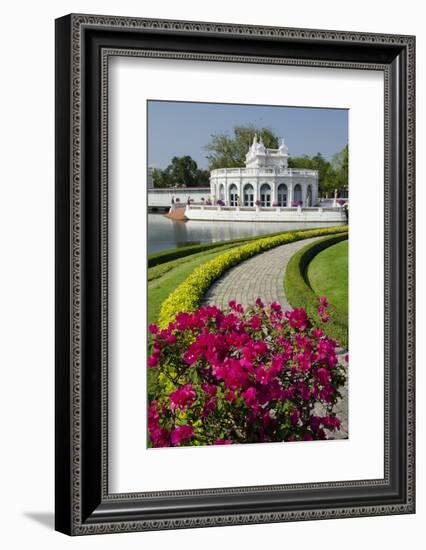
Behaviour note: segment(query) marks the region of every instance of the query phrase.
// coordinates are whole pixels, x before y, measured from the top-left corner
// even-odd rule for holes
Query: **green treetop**
[[[221,168],[243,167],[245,164],[245,159],[249,146],[252,142],[255,134],[260,137],[267,148],[278,148],[278,138],[270,128],[259,128],[252,125],[234,126],[232,137],[225,133],[213,135],[211,141],[204,147],[208,152],[207,158],[209,162],[209,170]]]

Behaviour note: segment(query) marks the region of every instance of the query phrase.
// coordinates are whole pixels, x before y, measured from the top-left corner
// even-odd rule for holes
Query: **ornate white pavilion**
[[[244,168],[224,168],[211,171],[210,190],[213,204],[220,204],[233,207],[250,207],[259,206],[264,208],[273,207],[295,207],[299,206],[310,207],[317,205],[318,195],[318,171],[306,169],[293,169],[288,167],[288,148],[282,138],[278,149],[267,148],[255,135],[247,154]]]
[[[246,155],[245,167],[216,169],[211,171],[210,182],[210,196],[197,204],[194,200],[188,200],[182,218],[190,220],[247,222],[320,222],[345,223],[347,218],[345,210],[335,197],[329,205],[318,200],[318,171],[307,169],[293,169],[288,167],[288,148],[282,139],[277,149],[268,148],[255,136]],[[175,204],[170,210],[173,216],[177,215]]]

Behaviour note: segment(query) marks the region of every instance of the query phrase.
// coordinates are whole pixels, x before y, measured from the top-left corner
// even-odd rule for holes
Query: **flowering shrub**
[[[261,201],[260,200],[256,200],[255,203],[255,204],[257,207],[261,206]]]
[[[292,206],[295,207],[301,206],[303,205],[303,201],[301,200],[294,200],[296,201],[292,201]]]
[[[337,226],[339,227],[298,231],[294,232],[286,232],[273,236],[261,238],[238,247],[229,250],[196,268],[185,281],[180,284],[168,297],[163,303],[159,315],[159,325],[164,328],[173,321],[179,312],[191,312],[196,310],[199,306],[203,296],[212,283],[228,269],[250,257],[280,245],[290,243],[301,239],[324,235],[337,234],[347,232],[347,226]]]
[[[202,307],[193,313],[181,312],[163,331],[156,325],[149,326],[153,338],[152,353],[148,361],[150,367],[157,370],[163,384],[154,399],[149,403],[148,424],[150,443],[153,447],[162,447],[192,445],[223,445],[235,443],[250,443],[326,439],[330,433],[340,429],[340,421],[333,410],[340,396],[339,389],[345,382],[345,371],[338,363],[335,341],[325,336],[322,329],[312,325],[304,309],[283,312],[279,303],[273,302],[267,308],[258,298],[256,304],[245,309],[234,301],[230,302],[229,309],[223,311],[214,306]],[[327,299],[321,296],[318,307],[323,323],[327,322]],[[324,413],[318,414],[318,404]]]
[[[216,202],[217,205],[220,206],[224,206],[225,204],[223,200],[219,199]]]

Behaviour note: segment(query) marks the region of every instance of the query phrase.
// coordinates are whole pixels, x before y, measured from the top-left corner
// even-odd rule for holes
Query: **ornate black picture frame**
[[[72,14],[56,20],[56,529],[67,534],[76,535],[257,523],[414,513],[414,302],[415,38],[408,36],[146,19]],[[107,88],[108,57],[117,55],[164,58],[377,70],[384,73],[385,159],[384,205],[385,215],[385,291],[384,478],[371,480],[285,485],[239,487],[146,493],[112,494],[108,492],[107,444],[108,366],[107,195],[108,191],[107,142],[108,103]]]

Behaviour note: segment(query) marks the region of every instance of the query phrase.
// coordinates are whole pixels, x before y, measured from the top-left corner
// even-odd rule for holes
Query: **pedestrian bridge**
[[[148,209],[154,208],[169,209],[173,203],[187,204],[190,200],[194,204],[203,202],[202,199],[207,200],[210,196],[210,187],[206,187],[202,188],[199,187],[195,188],[160,188],[148,189]]]

